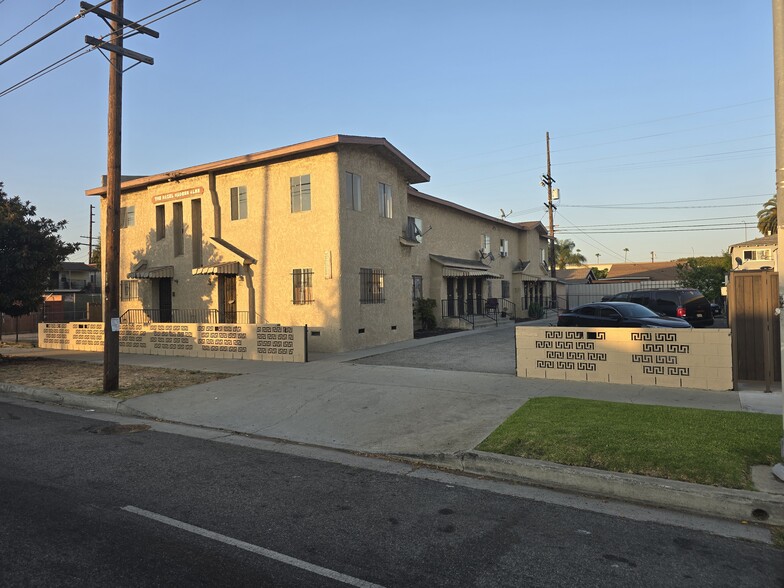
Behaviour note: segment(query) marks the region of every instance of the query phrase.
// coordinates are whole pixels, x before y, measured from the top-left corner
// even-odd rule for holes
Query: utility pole
[[[85,42],[96,47],[110,52],[108,111],[107,189],[104,211],[104,263],[104,297],[103,310],[104,326],[103,391],[108,392],[119,389],[119,332],[120,328],[119,305],[119,278],[120,242],[119,228],[121,175],[122,82],[123,78],[123,56],[152,65],[152,58],[123,48],[123,29],[127,27],[136,31],[157,38],[158,33],[124,18],[124,0],[112,0],[112,11],[108,12],[82,1],[80,7],[89,9],[106,21],[111,30],[110,43],[86,35]]]
[[[81,236],[79,237],[88,239],[88,258],[87,262],[89,265],[92,261],[93,239],[94,212],[94,205],[91,204],[89,207],[89,229],[88,236]]]
[[[651,256],[651,263],[654,263],[655,257],[655,252],[653,251],[650,252]]]
[[[775,130],[776,142],[776,170],[775,174],[776,182],[777,209],[781,210],[784,205],[784,0],[772,0],[773,18],[774,85]],[[784,226],[779,218],[778,222],[779,256],[779,313],[780,327],[784,327],[784,319],[782,309],[784,298],[784,282],[781,275],[782,262],[784,255],[781,251],[781,237]],[[781,439],[781,460],[773,469],[774,475],[780,480],[784,482],[784,434]],[[784,346],[779,351],[784,358]]]
[[[552,184],[556,182],[551,175],[550,141],[549,132],[546,132],[546,174],[542,176],[541,185],[547,188],[548,199],[545,205],[548,209],[549,215],[549,265],[551,281],[551,297],[552,305],[557,308],[556,260],[555,251],[554,220],[554,211],[556,208],[553,204],[553,191]]]

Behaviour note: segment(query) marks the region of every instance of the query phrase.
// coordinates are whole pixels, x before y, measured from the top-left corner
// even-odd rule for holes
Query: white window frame
[[[489,234],[482,234],[480,242],[480,249],[486,253],[490,252],[491,248],[491,238]]]
[[[379,213],[381,218],[392,218],[392,190],[391,186],[380,181],[378,185],[379,205]]]
[[[240,220],[248,218],[247,186],[237,186],[231,188],[230,192],[231,200],[231,220]]]
[[[500,241],[500,247],[499,252],[501,257],[507,257],[509,254],[509,240],[507,239],[501,238]]]
[[[126,228],[135,225],[135,206],[129,206],[125,207],[120,207],[120,228]]]
[[[291,176],[290,181],[291,207],[291,213],[307,212],[311,210],[312,203],[311,198],[312,194],[311,189],[311,182],[310,173],[298,176]]]

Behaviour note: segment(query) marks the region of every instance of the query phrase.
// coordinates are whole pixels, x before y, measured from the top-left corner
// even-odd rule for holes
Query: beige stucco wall
[[[407,182],[400,172],[390,161],[364,149],[345,147],[340,150],[340,174],[342,194],[340,201],[340,282],[342,297],[341,329],[346,350],[413,338],[413,321],[411,299],[411,266],[410,249],[401,245],[400,240],[408,219]],[[361,268],[384,270],[384,303],[360,303]],[[346,171],[361,175],[362,211],[353,210],[349,201],[345,177]],[[383,218],[379,211],[379,182],[392,186],[392,218]]]
[[[534,230],[519,229],[502,222],[496,222],[412,195],[409,199],[409,215],[422,219],[425,234],[420,245],[412,247],[411,260],[411,273],[423,275],[423,289],[425,296],[438,300],[437,314],[441,313],[441,301],[447,297],[446,281],[442,276],[442,266],[429,258],[431,254],[471,260],[480,260],[478,252],[482,244],[482,235],[486,234],[490,236],[491,251],[494,257],[493,262],[488,258],[481,261],[489,267],[491,272],[501,275],[510,282],[511,300],[517,305],[518,313],[521,308],[521,277],[513,271],[520,261],[531,261],[526,271],[531,275],[545,277],[544,273],[539,263],[540,249],[546,246],[546,241]],[[492,279],[492,296],[501,298],[501,279]],[[509,255],[502,258],[499,252],[501,239],[509,240]],[[487,284],[485,284],[482,295],[487,296]]]
[[[200,200],[202,266],[241,261],[237,284],[236,311],[254,314],[257,323],[309,326],[309,350],[329,352],[363,348],[413,337],[412,299],[412,275],[422,275],[424,295],[440,301],[447,296],[440,266],[430,261],[430,254],[477,260],[483,232],[489,234],[495,261],[488,262],[492,270],[511,282],[513,299],[519,306],[521,286],[512,271],[520,259],[531,260],[535,275],[539,268],[540,235],[408,195],[408,183],[399,161],[386,152],[358,145],[341,145],[320,151],[217,173],[177,179],[122,193],[121,207],[135,207],[135,225],[120,229],[120,276],[123,281],[144,260],[149,268],[173,265],[172,309],[219,309],[218,276],[191,274],[194,267],[192,201]],[[360,302],[361,267],[384,271],[384,302],[375,304]],[[290,177],[311,175],[311,210],[291,213]],[[120,300],[120,313],[136,308],[159,308],[154,280],[138,279],[139,300]],[[292,304],[292,272],[296,269],[312,269],[312,304]],[[344,172],[356,173],[362,177],[362,211],[354,211],[348,201]],[[231,220],[230,189],[243,185],[247,190],[248,214],[246,219]],[[409,216],[421,218],[426,232],[422,243],[412,246],[401,243]],[[174,256],[173,211],[176,202],[183,206],[183,254]],[[380,181],[392,187],[392,219],[379,215],[378,188]],[[156,235],[156,205],[164,205],[167,233],[160,241]],[[210,238],[216,236],[256,261],[251,262]],[[499,256],[500,238],[509,239],[509,257]],[[501,280],[493,280],[493,297],[501,297]]]
[[[255,324],[192,324],[158,323],[139,325],[121,325],[119,337],[120,352],[139,354],[287,362],[303,362],[307,360],[304,327]],[[73,323],[40,323],[38,327],[41,348],[89,351],[102,351],[104,338],[103,324],[93,322]]]
[[[733,389],[731,336],[730,329],[660,329],[541,327],[516,327],[516,354],[517,376],[522,377],[673,387],[682,387],[715,390],[729,390]]]

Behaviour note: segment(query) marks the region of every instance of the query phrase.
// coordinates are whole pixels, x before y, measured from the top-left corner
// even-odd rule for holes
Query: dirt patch
[[[54,389],[88,395],[103,395],[103,366],[99,364],[34,357],[16,357],[2,356],[0,360],[0,382],[42,388]],[[227,378],[237,374],[216,373],[135,366],[120,366],[119,379],[120,390],[105,395],[113,398],[126,399],[144,395],[157,393]]]
[[[426,330],[418,330],[414,331],[414,338],[419,339],[437,336],[453,333],[462,331],[460,329],[436,328],[438,329]]]

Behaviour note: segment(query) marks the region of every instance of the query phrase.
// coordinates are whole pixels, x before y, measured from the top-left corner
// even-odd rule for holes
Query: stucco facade
[[[143,315],[161,322],[250,322],[308,326],[308,340],[311,351],[342,351],[408,339],[413,336],[412,302],[415,280],[422,284],[422,296],[442,301],[463,277],[469,280],[475,295],[501,297],[502,293],[519,302],[524,282],[546,277],[539,260],[547,241],[542,228],[506,222],[418,192],[409,186],[430,180],[428,175],[384,139],[337,135],[331,137],[123,182],[120,238],[121,314],[128,323]],[[420,219],[420,230],[412,232],[410,217]],[[459,263],[443,263],[445,257],[466,261],[462,270]],[[103,195],[106,188],[94,188],[87,195]],[[489,248],[483,248],[483,235],[489,235]],[[501,254],[501,239],[505,239],[505,254]]]

